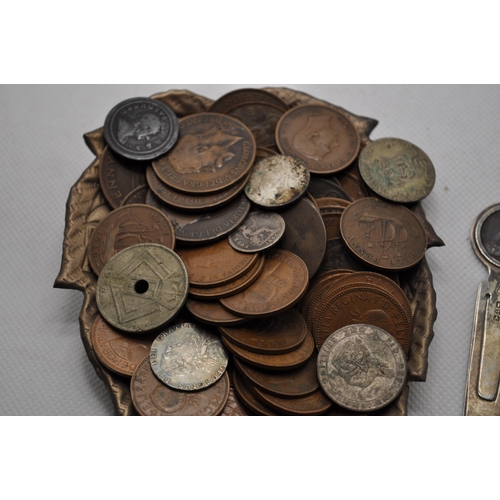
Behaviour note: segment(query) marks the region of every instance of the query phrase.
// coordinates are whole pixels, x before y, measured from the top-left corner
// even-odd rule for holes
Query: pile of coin
[[[119,103],[108,115],[104,127],[105,148],[98,162],[101,189],[112,211],[94,230],[87,249],[88,261],[97,277],[96,299],[100,313],[92,329],[92,343],[99,360],[113,372],[131,378],[132,402],[140,415],[316,415],[378,412],[391,403],[403,390],[407,372],[406,360],[412,345],[412,311],[407,297],[399,285],[400,273],[416,266],[423,259],[428,243],[428,228],[411,205],[429,195],[434,183],[434,169],[428,157],[416,146],[398,139],[384,139],[364,144],[356,127],[344,113],[324,104],[289,106],[273,94],[259,89],[244,89],[229,93],[213,103],[209,111],[177,118],[168,106],[158,99],[138,98]]]

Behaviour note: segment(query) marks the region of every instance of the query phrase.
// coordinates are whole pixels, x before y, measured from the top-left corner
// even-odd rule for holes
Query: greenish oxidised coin
[[[383,138],[370,143],[364,148],[359,157],[359,170],[364,181],[378,195],[388,200],[401,203],[410,203],[419,201],[426,197],[432,190],[435,183],[435,169],[430,159],[420,148],[402,139],[390,138]]]
[[[153,343],[151,348],[150,357],[151,368],[157,377],[164,383],[172,388],[187,391],[199,390],[208,387],[216,382],[222,377],[226,370],[228,362],[228,356],[219,338],[215,335],[192,323],[182,323],[174,326],[161,333]]]
[[[158,244],[140,244],[126,248],[110,259],[101,272],[97,283],[96,300],[100,313],[113,326],[121,330],[132,333],[140,333],[150,331],[165,326],[177,313],[185,303],[189,285],[187,271],[180,257],[170,249]]]

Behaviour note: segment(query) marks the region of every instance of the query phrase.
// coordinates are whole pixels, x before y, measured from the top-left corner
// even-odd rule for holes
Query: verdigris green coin
[[[189,284],[187,271],[180,257],[173,250],[158,244],[139,244],[124,249],[109,260],[102,270],[97,282],[96,295],[97,305],[101,314],[108,323],[124,332],[135,333],[148,332],[166,326],[183,306],[187,298]]]

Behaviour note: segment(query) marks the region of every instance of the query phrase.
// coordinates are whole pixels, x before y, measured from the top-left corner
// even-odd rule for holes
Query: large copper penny
[[[307,332],[304,341],[296,350],[283,354],[262,354],[249,351],[241,348],[235,345],[224,336],[221,339],[223,343],[231,353],[239,359],[246,363],[256,367],[271,370],[288,370],[300,367],[313,355],[314,349],[314,341],[311,334]]]
[[[435,169],[430,159],[420,148],[402,139],[390,138],[383,138],[370,143],[364,148],[359,157],[359,170],[363,179],[370,188],[381,197],[395,202],[410,203],[419,201],[426,197],[433,189],[435,182]]]
[[[378,410],[391,403],[399,395],[403,388],[406,380],[407,368],[405,356],[401,348],[391,335],[382,329],[369,325],[349,325],[335,332],[326,340],[318,356],[318,377],[321,385],[326,393],[334,402],[347,409],[362,412]]]
[[[112,208],[116,209],[121,205],[125,197],[132,191],[137,188],[146,184],[145,165],[132,160],[115,156],[107,146],[102,156],[99,161],[99,177],[101,189],[106,199]]]
[[[222,305],[235,314],[240,316],[252,318],[270,316],[289,309],[298,302],[307,290],[309,275],[306,264],[293,253],[279,249],[266,250],[264,269],[258,279],[251,286],[241,293],[221,300]]]
[[[175,232],[170,220],[160,211],[152,207],[141,205],[129,205],[116,209],[101,221],[92,234],[88,248],[88,258],[94,272],[99,275],[109,259],[124,249],[137,244],[150,243],[159,244],[171,249],[175,248]]]
[[[245,195],[241,194],[235,199],[228,204],[211,211],[195,212],[182,212],[168,206],[160,200],[150,191],[147,196],[147,204],[158,209],[166,215],[172,223],[177,240],[188,243],[201,243],[213,241],[223,238],[238,227],[244,220],[250,210],[251,204]]]
[[[234,360],[235,365],[253,385],[258,387],[264,391],[277,396],[286,397],[298,397],[307,395],[312,393],[319,388],[319,383],[317,375],[317,355],[314,353],[305,364],[298,368],[284,371],[277,371],[258,369],[247,364],[236,358]]]
[[[96,291],[96,300],[99,311],[106,321],[120,330],[132,333],[146,332],[162,327],[172,320],[185,303],[188,292],[188,274],[182,261],[176,253],[164,246],[155,244],[140,244],[125,249],[111,258],[102,271],[97,282]]]
[[[184,263],[188,271],[190,285],[201,287],[210,287],[221,286],[233,282],[248,272],[259,258],[259,254],[240,253],[233,249],[226,238],[217,242],[199,247],[188,248],[180,250],[177,253]]]
[[[210,111],[214,113],[225,113],[236,107],[251,103],[263,103],[275,106],[285,111],[288,109],[288,105],[282,100],[273,94],[261,89],[238,89],[224,95],[211,104]]]
[[[352,203],[344,212],[341,221],[341,231],[342,237],[350,251],[359,259],[370,266],[379,269],[398,271],[409,269],[418,263],[424,256],[427,246],[427,237],[424,229],[418,218],[408,209],[404,206],[386,202],[375,198],[365,198]]]
[[[238,194],[242,192],[247,181],[248,177],[225,190],[210,194],[204,195],[195,195],[188,193],[177,191],[164,184],[158,177],[152,167],[148,167],[146,171],[147,182],[154,194],[164,202],[175,209],[181,210],[200,211],[206,209],[213,209],[225,204],[235,198]]]
[[[186,307],[191,314],[199,321],[212,325],[235,326],[249,321],[248,319],[239,317],[229,312],[218,302],[195,300],[189,297],[186,302]]]
[[[172,388],[187,391],[193,391],[202,389],[216,383],[225,373],[228,362],[228,356],[219,338],[208,330],[193,323],[182,323],[171,327],[160,334],[152,344],[150,355],[150,363],[154,374],[165,384]]]
[[[126,376],[131,377],[139,364],[149,353],[154,337],[141,336],[141,337],[126,335],[118,331],[105,322],[99,314],[93,324],[91,334],[92,344],[96,354],[100,361],[108,368],[114,372]]]
[[[277,143],[283,154],[293,156],[303,161],[312,173],[323,174],[331,174],[347,168],[357,156],[360,148],[360,136],[349,119],[339,112],[329,107],[318,105],[302,105],[291,109],[282,117],[277,126],[276,135]]]
[[[298,348],[304,341],[308,330],[302,316],[295,309],[291,309],[283,313],[266,318],[257,320],[253,320],[239,327],[219,327],[220,333],[233,344],[249,351],[264,354],[285,354]]]
[[[229,378],[226,372],[219,381],[208,388],[196,391],[188,392],[173,389],[165,385],[153,374],[148,355],[138,367],[132,378],[130,386],[132,401],[138,413],[144,416],[213,416],[220,415],[224,409],[228,401],[230,390]]]
[[[277,416],[276,412],[270,408],[262,404],[254,395],[248,387],[240,374],[236,371],[234,371],[233,378],[234,384],[234,388],[235,392],[238,397],[250,411],[258,415],[263,416]]]
[[[241,122],[228,116],[215,113],[202,113],[185,117],[179,120],[180,132],[178,142],[169,154],[153,162],[153,166],[158,177],[166,184],[176,190],[193,194],[203,194],[216,192],[227,188],[238,182],[247,176],[254,162],[256,151],[255,139],[249,129]]]

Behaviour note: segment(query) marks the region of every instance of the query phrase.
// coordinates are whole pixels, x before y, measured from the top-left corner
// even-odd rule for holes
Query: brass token
[[[318,355],[318,378],[323,389],[333,401],[346,409],[363,412],[375,411],[391,403],[401,392],[406,381],[407,368],[405,356],[401,348],[392,336],[382,329],[371,325],[350,325],[339,330],[328,337]]]
[[[152,344],[150,355],[150,363],[154,374],[165,384],[172,388],[187,391],[194,391],[208,387],[218,381],[225,373],[228,362],[228,356],[218,337],[207,330],[193,323],[182,323],[171,327],[160,334]]]
[[[121,330],[133,333],[147,332],[163,326],[172,320],[185,303],[188,291],[188,276],[185,266],[176,253],[164,246],[155,244],[139,244],[125,249],[111,258],[102,271],[97,282],[96,291],[96,300],[100,313],[108,323]]]
[[[376,194],[390,201],[404,203],[411,203],[419,201],[426,197],[433,189],[435,182],[435,169],[430,159],[420,148],[402,139],[390,138],[383,138],[370,143],[364,148],[359,157],[359,171],[364,181]]]
[[[102,316],[98,315],[93,324],[91,334],[92,345],[99,360],[108,368],[114,372],[126,376],[131,377],[139,364],[149,353],[154,337],[141,336],[137,337],[128,336],[112,328],[109,324],[105,322]]]
[[[239,327],[226,327],[220,326],[219,330],[223,337],[227,339],[235,345],[252,352],[264,354],[285,354],[297,349],[304,341],[307,333],[307,328],[303,318],[295,309],[291,309],[283,313],[262,319],[250,321]]]
[[[280,313],[294,306],[306,292],[309,280],[308,268],[303,261],[294,254],[285,250],[271,249],[265,252],[265,261],[264,268],[260,276],[249,288],[238,294],[221,300],[221,304],[230,311],[239,316],[254,318],[269,316]]]
[[[152,371],[148,355],[138,367],[132,378],[130,386],[132,402],[138,413],[143,416],[213,416],[220,415],[226,406],[230,393],[229,377],[226,372],[218,382],[207,388],[198,391],[186,392],[170,388],[161,382]]]
[[[231,326],[238,325],[249,321],[248,319],[239,317],[231,313],[221,306],[220,302],[203,301],[195,300],[189,297],[186,302],[186,307],[191,314],[198,320],[211,325],[220,326],[218,325]]]
[[[88,256],[90,264],[94,272],[99,275],[107,262],[116,254],[126,248],[138,244],[152,243],[162,245],[173,250],[175,246],[175,232],[170,220],[160,210],[144,205],[128,205],[117,209],[113,211],[103,219],[93,232],[88,247]]]
[[[202,194],[213,193],[230,187],[245,178],[249,172],[254,162],[256,151],[255,139],[249,129],[241,122],[231,117],[215,113],[201,113],[185,117],[179,120],[180,133],[177,143],[168,154],[153,162],[153,166],[158,177],[166,184],[176,190],[192,194]]]
[[[271,370],[288,370],[300,367],[313,355],[314,349],[314,341],[311,334],[307,331],[304,341],[296,350],[283,354],[261,354],[245,350],[235,345],[224,336],[221,339],[223,343],[231,353],[244,362],[256,367]]]
[[[424,256],[427,246],[427,237],[424,229],[418,218],[406,207],[374,198],[365,198],[352,203],[345,210],[341,220],[341,231],[342,237],[350,251],[360,260],[374,268],[392,271],[400,271],[408,269],[419,263]]]
[[[312,173],[321,174],[331,174],[347,168],[357,157],[360,147],[360,136],[349,119],[339,112],[327,106],[305,104],[292,108],[279,121],[276,132],[276,140],[279,148],[283,154],[293,156],[303,161]]]
[[[225,285],[234,281],[247,273],[256,263],[259,258],[259,254],[240,253],[233,249],[226,238],[217,242],[199,247],[180,249],[177,253],[184,263],[188,272],[190,285],[201,287],[213,287]]]

